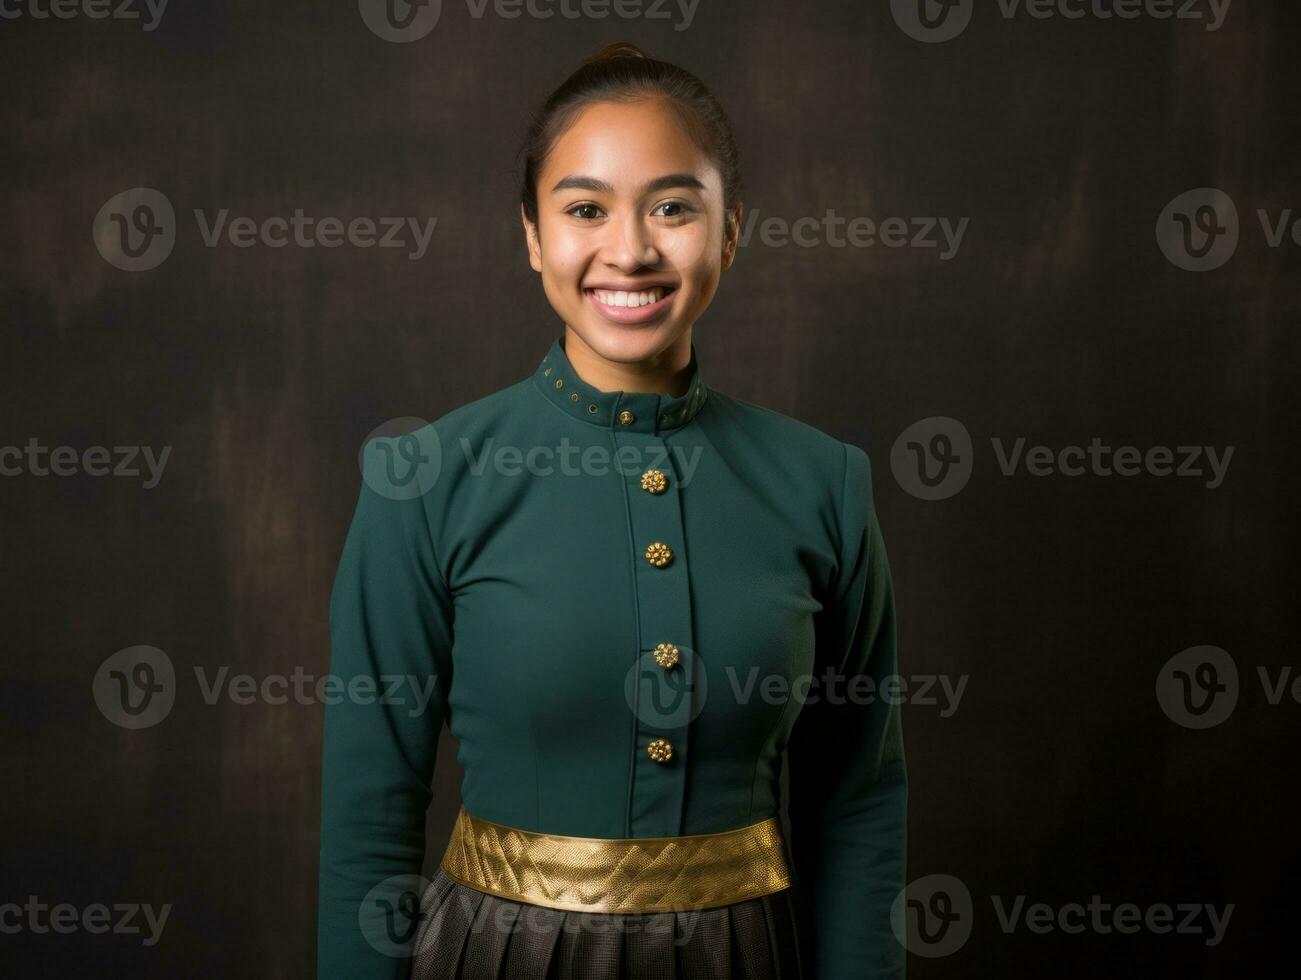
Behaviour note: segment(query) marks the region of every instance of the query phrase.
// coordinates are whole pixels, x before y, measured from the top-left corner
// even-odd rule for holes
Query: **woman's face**
[[[651,361],[679,341],[711,302],[722,271],[733,262],[740,223],[740,207],[725,215],[721,173],[683,129],[673,112],[661,98],[631,103],[597,103],[584,108],[555,143],[538,177],[538,225],[523,219],[533,270],[540,272],[548,300],[567,325],[597,354],[613,362]]]

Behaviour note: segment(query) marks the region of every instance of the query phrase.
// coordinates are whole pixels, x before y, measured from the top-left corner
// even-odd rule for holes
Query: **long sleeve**
[[[813,697],[802,708],[788,743],[791,843],[802,922],[802,938],[809,980],[865,980],[869,978],[902,978],[905,974],[905,951],[890,929],[891,904],[905,883],[907,781],[897,691],[888,679],[897,675],[896,635],[892,584],[884,544],[873,506],[870,461],[861,448],[847,444],[841,512],[841,545],[836,579],[816,625],[817,651]],[[834,674],[834,683],[827,685],[827,670]]]
[[[425,815],[450,676],[451,602],[436,561],[425,496],[404,494],[398,486],[385,487],[385,457],[374,440],[365,450],[367,473],[339,563],[330,602],[332,696],[327,689],[323,738],[317,960],[321,980],[393,980],[409,976],[425,846]]]

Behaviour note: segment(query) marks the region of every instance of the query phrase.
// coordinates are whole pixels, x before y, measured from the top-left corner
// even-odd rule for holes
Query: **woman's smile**
[[[653,285],[642,288],[619,288],[585,287],[583,291],[589,303],[606,319],[618,324],[640,324],[661,318],[670,311],[677,287],[670,285]]]

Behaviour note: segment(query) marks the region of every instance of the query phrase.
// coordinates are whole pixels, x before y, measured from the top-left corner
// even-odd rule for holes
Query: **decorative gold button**
[[[661,568],[669,564],[673,557],[670,548],[662,542],[653,542],[646,550],[645,554],[646,560],[656,567]]]
[[[658,643],[654,649],[654,657],[658,665],[667,670],[672,668],[680,662],[680,652],[676,645],[669,643]]]
[[[641,488],[645,491],[652,494],[659,494],[665,491],[668,484],[667,478],[661,470],[657,469],[649,469],[641,476]]]
[[[620,424],[626,426],[632,424],[635,420],[635,414],[628,410],[623,410],[618,414],[617,418]]]
[[[666,763],[671,759],[673,750],[670,742],[662,738],[655,738],[648,743],[647,748],[647,752],[651,759],[659,763]]]

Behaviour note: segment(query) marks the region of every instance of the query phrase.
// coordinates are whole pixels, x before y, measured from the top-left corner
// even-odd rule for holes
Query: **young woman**
[[[530,376],[402,438],[374,443],[331,600],[332,673],[375,694],[404,678],[428,699],[345,696],[325,709],[318,962],[320,978],[781,978],[903,977],[904,952],[890,929],[890,906],[904,884],[906,781],[898,705],[876,694],[897,668],[891,582],[864,452],[805,424],[705,386],[691,334],[735,256],[742,213],[737,150],[724,112],[695,76],[622,43],[600,51],[550,95],[527,135],[521,209],[529,258],[564,329]],[[462,811],[434,879],[418,889],[437,740],[444,719],[460,743]],[[426,464],[414,492],[386,482],[396,459]],[[788,764],[787,834],[783,832],[780,789],[783,750]]]

